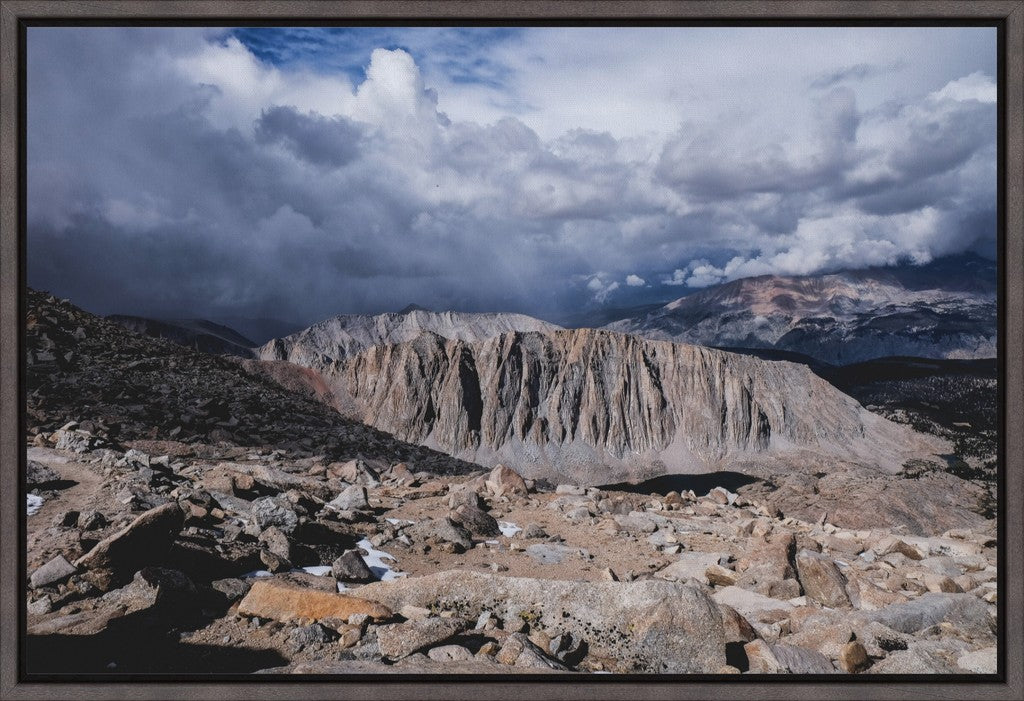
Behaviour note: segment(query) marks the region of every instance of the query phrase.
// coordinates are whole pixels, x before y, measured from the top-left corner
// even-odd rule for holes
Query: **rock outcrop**
[[[724,663],[724,627],[717,606],[703,590],[675,583],[652,580],[632,583],[567,581],[506,577],[461,571],[449,571],[427,576],[367,585],[359,589],[359,596],[382,604],[394,610],[408,605],[449,609],[472,618],[489,611],[505,621],[521,620],[554,631],[564,631],[588,641],[590,653],[598,657],[611,656],[616,649],[629,651],[616,664],[618,672],[696,673],[717,671]]]
[[[506,333],[478,342],[451,340],[426,332],[410,342],[373,347],[322,370],[344,413],[410,442],[422,444],[480,464],[507,463],[529,477],[551,477],[581,483],[605,483],[615,478],[644,477],[667,472],[706,472],[746,461],[768,462],[784,457],[790,461],[807,462],[803,453],[865,464],[892,473],[910,456],[943,451],[945,444],[877,417],[799,364],[767,361],[700,347],[653,341],[605,331],[583,329],[542,333]]]

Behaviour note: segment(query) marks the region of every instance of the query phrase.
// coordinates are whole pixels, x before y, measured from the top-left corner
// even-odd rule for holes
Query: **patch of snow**
[[[503,536],[510,538],[522,530],[515,524],[511,522],[503,522],[499,521],[498,524],[501,532]]]
[[[385,520],[389,523],[396,526],[413,525],[415,521],[393,518],[386,518]]]
[[[339,593],[344,592],[349,590],[349,589],[344,583],[339,581],[338,583],[337,581],[337,590]]]
[[[485,544],[490,545],[498,545],[500,541],[494,540],[484,540]]]
[[[389,565],[385,564],[384,560],[397,561],[393,556],[383,551],[375,549],[368,539],[365,538],[357,543],[357,547],[366,553],[363,559],[372,572],[382,581],[389,581],[397,578],[406,576],[406,573],[393,570]]]
[[[319,566],[312,566],[302,567],[301,571],[317,576],[323,576],[332,574],[332,567],[329,565],[321,565]]]
[[[239,575],[243,579],[250,578],[269,577],[273,575],[269,571],[263,570],[258,570]]]
[[[41,508],[43,504],[43,499],[37,495],[31,494],[27,494],[27,515],[31,516],[37,513]]]

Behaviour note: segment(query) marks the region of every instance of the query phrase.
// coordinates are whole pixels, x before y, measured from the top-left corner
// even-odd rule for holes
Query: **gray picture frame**
[[[0,699],[112,699],[121,698],[200,699],[312,699],[316,698],[467,699],[528,697],[533,701],[549,699],[685,699],[708,698],[767,699],[1024,699],[1024,429],[1024,219],[1024,0],[980,0],[972,3],[941,0],[830,1],[826,0],[625,0],[523,0],[502,2],[497,0],[360,0],[311,2],[299,0],[1,0],[0,5],[0,111],[0,402],[0,602]],[[1003,180],[1001,217],[1004,282],[1001,295],[1004,422],[1000,581],[999,597],[1005,634],[1001,641],[1003,681],[893,680],[823,682],[781,678],[776,681],[685,681],[573,678],[565,681],[537,680],[408,681],[396,676],[395,681],[268,682],[260,680],[223,682],[185,681],[30,683],[20,682],[18,651],[25,600],[19,565],[24,542],[23,507],[17,487],[24,454],[19,383],[24,234],[19,202],[23,150],[19,117],[20,24],[30,20],[110,21],[224,20],[237,19],[414,19],[577,20],[596,18],[620,21],[767,21],[865,22],[990,20],[1002,22],[1003,95],[1001,148]]]

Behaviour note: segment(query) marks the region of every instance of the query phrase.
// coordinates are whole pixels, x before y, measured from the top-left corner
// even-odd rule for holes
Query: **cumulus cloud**
[[[995,83],[978,34],[916,28],[895,43],[890,29],[864,36],[871,61],[834,47],[837,29],[818,28],[787,42],[745,30],[694,30],[680,43],[678,30],[593,30],[526,29],[494,35],[486,53],[462,34],[376,28],[358,54],[357,65],[309,64],[298,47],[279,52],[254,30],[30,28],[28,46],[28,280],[98,311],[169,315],[276,317],[306,323],[340,312],[381,312],[415,302],[431,308],[506,309],[551,316],[591,304],[649,301],[744,275],[811,272],[930,258],[969,249],[995,250]],[[736,70],[735,52],[741,47],[763,53],[765,70]],[[293,35],[323,53],[333,44],[307,32]]]

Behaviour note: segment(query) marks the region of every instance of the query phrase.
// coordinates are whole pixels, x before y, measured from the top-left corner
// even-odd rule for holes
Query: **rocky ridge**
[[[996,357],[996,274],[994,262],[968,256],[937,261],[917,269],[880,268],[813,276],[763,276],[744,278],[710,287],[634,317],[610,323],[604,328],[651,338],[704,345],[776,349],[802,353],[823,362],[840,365],[888,356],[913,356],[937,358],[987,358]]]
[[[402,312],[376,315],[342,315],[326,320],[287,337],[271,340],[256,350],[256,355],[260,360],[284,361],[319,370],[331,364],[372,347],[411,341],[424,333],[431,333],[446,338],[472,342],[486,339],[504,333],[516,331],[554,331],[561,327],[524,315],[511,313],[482,313],[434,312],[411,306]]]
[[[506,333],[476,343],[445,339],[427,332],[407,343],[376,346],[321,370],[340,411],[410,442],[419,443],[480,464],[507,463],[531,476],[593,485],[669,472],[706,472],[746,463],[752,472],[788,471],[821,459],[863,464],[894,474],[908,458],[947,452],[947,444],[877,417],[800,364],[772,362],[695,346],[654,341],[598,330],[582,329],[539,333]]]
[[[51,434],[74,418],[81,434],[71,431],[62,432],[62,448],[115,446],[150,440],[178,443],[186,450],[224,442],[225,447],[270,448],[297,458],[320,454],[337,459],[368,458],[405,459],[423,469],[463,473],[473,466],[418,446],[401,443],[389,435],[338,415],[320,401],[286,390],[246,360],[194,351],[169,341],[131,333],[115,323],[82,311],[67,301],[31,289],[27,291],[26,367],[28,427],[31,435]]]

